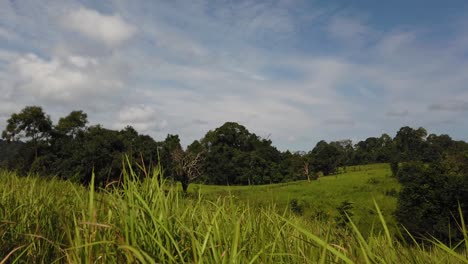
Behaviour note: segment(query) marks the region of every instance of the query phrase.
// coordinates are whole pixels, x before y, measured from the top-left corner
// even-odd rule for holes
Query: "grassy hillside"
[[[318,196],[305,196],[307,187],[327,195],[326,189],[342,190],[344,197],[358,197],[357,193],[353,196],[353,186],[370,191],[355,200],[366,204],[365,208],[379,214],[378,207],[371,208],[368,201],[375,194],[376,200],[388,198],[378,196],[375,190],[384,181],[393,182],[378,171],[385,171],[385,165],[371,169],[322,179],[311,184],[304,182],[287,185],[259,186],[256,194],[247,187],[230,187],[226,189],[214,186],[198,187],[204,195],[190,195],[186,197],[170,185],[160,185],[158,171],[143,181],[135,180],[132,172],[126,172],[123,186],[95,192],[92,185],[87,189],[69,182],[35,177],[20,178],[10,172],[0,172],[0,263],[434,263],[464,263],[467,259],[462,244],[449,248],[434,242],[434,247],[420,247],[414,244],[403,244],[388,232],[374,232],[365,238],[352,223],[346,228],[339,228],[327,219],[310,218],[285,211],[279,215],[280,206],[267,203],[274,200],[284,204],[294,195],[312,201],[309,208],[313,208],[312,200],[319,200]],[[378,184],[358,177],[376,177]],[[334,192],[333,200],[339,203],[341,199],[338,192]],[[349,178],[348,184],[337,184],[345,176]],[[256,195],[265,198],[254,202]],[[386,226],[382,216],[379,225]],[[238,194],[226,196],[226,192]],[[336,205],[330,202],[330,208]],[[356,204],[356,213],[360,210]]]
[[[347,167],[346,173],[323,177],[316,181],[303,181],[279,184],[255,186],[216,186],[192,184],[188,190],[193,193],[201,193],[207,198],[214,199],[225,196],[230,196],[237,202],[246,202],[255,206],[267,206],[275,203],[278,209],[283,209],[291,206],[293,200],[297,201],[298,213],[306,219],[319,217],[323,220],[333,220],[339,215],[337,209],[344,201],[352,202],[352,218],[363,233],[368,234],[374,224],[380,222],[375,212],[374,199],[378,204],[388,224],[393,229],[395,222],[392,214],[395,210],[399,185],[396,179],[391,176],[391,172],[388,164],[374,164],[371,165]]]

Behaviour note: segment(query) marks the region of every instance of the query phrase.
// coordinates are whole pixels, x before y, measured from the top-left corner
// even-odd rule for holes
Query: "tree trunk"
[[[309,171],[309,166],[308,162],[304,162],[304,173],[306,176],[308,180],[308,182],[311,182]]]
[[[181,180],[182,188],[183,192],[186,193],[187,193],[188,188],[189,184],[189,179],[187,178],[185,178]]]

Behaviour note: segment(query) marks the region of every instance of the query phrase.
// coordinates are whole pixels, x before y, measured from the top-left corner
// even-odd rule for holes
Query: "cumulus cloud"
[[[132,35],[136,32],[136,28],[132,25],[128,23],[118,14],[110,15],[102,14],[94,10],[82,7],[77,10],[72,11],[62,18],[62,24],[69,29],[77,32],[87,37],[104,43],[110,46],[115,46],[132,37]]]
[[[116,122],[113,126],[116,129],[121,129],[126,126],[129,125],[133,127],[138,131],[146,133],[150,132],[159,131],[167,127],[168,123],[167,120],[162,120],[158,119],[157,112],[151,106],[145,105],[137,105],[135,106],[128,106],[123,108],[117,113]]]
[[[61,102],[68,102],[82,98],[92,97],[105,94],[122,88],[124,80],[117,69],[111,67],[107,63],[103,65],[95,58],[90,58],[78,56],[54,57],[49,60],[40,57],[34,54],[30,53],[25,55],[20,56],[9,65],[9,71],[15,76],[14,85],[19,93],[20,91],[22,95],[34,96],[41,99]]]
[[[56,98],[68,100],[72,99],[75,91],[76,87],[84,86],[88,81],[87,76],[80,72],[65,68],[59,60],[46,61],[33,54],[29,54],[20,58],[13,64],[13,70],[17,73],[20,80],[18,82],[20,89],[26,90],[42,98]]]

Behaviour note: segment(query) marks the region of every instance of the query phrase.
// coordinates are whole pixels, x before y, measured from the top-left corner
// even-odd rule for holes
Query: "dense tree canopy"
[[[78,133],[82,132],[86,127],[86,125],[88,122],[87,118],[87,114],[80,110],[81,111],[73,111],[67,116],[59,119],[58,123],[55,127],[55,131],[62,134],[63,135],[71,136],[72,137],[76,137]]]
[[[325,141],[321,140],[323,141],[318,142],[314,148],[309,154],[311,158],[312,167],[317,171],[321,171],[324,175],[328,175],[336,172],[340,163],[341,155],[339,147],[334,144],[329,144]]]
[[[456,241],[462,239],[462,234],[459,229],[460,222],[459,205],[465,220],[468,216],[468,159],[465,158],[464,162],[456,165],[457,169],[453,170],[453,164],[443,163],[437,163],[425,164],[421,162],[414,162],[403,164],[399,170],[397,176],[403,187],[398,200],[398,205],[396,213],[397,219],[403,225],[413,234],[424,237],[434,237],[446,241]]]
[[[206,150],[204,162],[204,173],[203,178],[204,182],[214,184],[260,184],[278,182],[282,180],[277,169],[279,163],[281,159],[281,154],[276,148],[271,145],[271,141],[266,139],[262,139],[249,131],[243,126],[233,122],[227,122],[222,126],[212,131],[210,131],[201,139],[201,143],[198,147]]]

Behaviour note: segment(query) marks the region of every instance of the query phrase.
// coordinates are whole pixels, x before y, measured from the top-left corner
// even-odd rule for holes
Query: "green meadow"
[[[399,189],[396,180],[390,177],[390,170],[386,164],[366,166],[350,167],[339,175],[323,177],[313,182],[302,181],[284,184],[257,186],[230,186],[226,187],[191,184],[188,194],[182,194],[179,186],[166,182],[160,182],[160,171],[155,170],[143,180],[138,180],[137,173],[126,168],[121,186],[110,185],[105,189],[95,189],[93,183],[87,188],[67,181],[33,176],[19,178],[14,172],[0,171],[0,263],[466,263],[466,230],[464,242],[454,245],[445,245],[435,240],[429,240],[424,244],[404,242],[396,231],[392,214],[397,203],[393,193]],[[350,216],[345,225],[340,225],[338,208],[346,200],[352,205],[344,211]]]
[[[391,177],[391,172],[388,164],[372,164],[374,165],[352,166],[345,169],[340,169],[340,174],[322,177],[318,180],[310,181],[299,181],[280,184],[245,186],[220,186],[192,184],[188,191],[193,194],[200,193],[207,199],[215,200],[219,197],[228,197],[236,202],[247,203],[256,207],[267,207],[274,204],[281,210],[291,207],[292,203],[296,203],[296,215],[302,216],[304,219],[319,218],[323,220],[332,220],[339,216],[337,208],[344,202],[351,203],[352,220],[358,225],[363,233],[369,233],[373,227],[379,228],[379,219],[375,212],[374,200],[377,202],[387,222],[393,229],[395,222],[392,213],[395,211],[399,184],[395,178]]]

